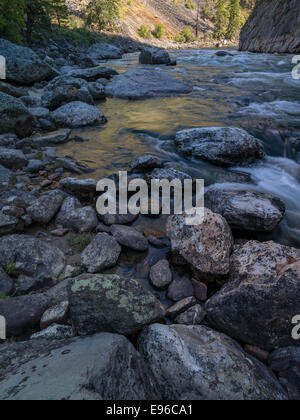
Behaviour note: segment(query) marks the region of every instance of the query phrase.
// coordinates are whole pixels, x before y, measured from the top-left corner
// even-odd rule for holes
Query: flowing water
[[[132,159],[146,153],[155,153],[165,159],[167,166],[183,170],[196,178],[204,178],[207,186],[217,183],[225,188],[251,188],[279,196],[287,206],[287,214],[279,228],[271,234],[254,235],[255,239],[274,239],[282,243],[300,247],[300,164],[300,124],[300,81],[292,78],[292,56],[244,53],[232,51],[234,57],[217,57],[215,50],[190,50],[171,52],[172,58],[177,60],[177,67],[158,67],[157,71],[166,72],[192,86],[193,90],[191,94],[173,97],[132,101],[116,99],[108,99],[99,105],[109,122],[101,128],[79,130],[77,134],[90,141],[83,143],[69,143],[60,149],[61,155],[69,155],[86,163],[95,170],[93,177],[102,177],[128,168]],[[266,160],[250,167],[224,169],[193,158],[185,158],[178,154],[173,144],[174,134],[181,129],[202,126],[231,126],[243,128],[263,141],[267,155]],[[139,67],[137,54],[129,54],[121,60],[106,63],[120,72]]]

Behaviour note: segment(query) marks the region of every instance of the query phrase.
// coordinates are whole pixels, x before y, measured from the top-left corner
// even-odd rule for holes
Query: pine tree
[[[216,11],[215,28],[215,37],[220,40],[225,38],[226,36],[229,23],[229,12],[228,7],[227,0],[217,0],[216,3],[215,7]]]
[[[241,9],[240,0],[230,0],[229,9],[229,21],[226,36],[227,38],[232,40],[236,39],[236,38],[241,27],[242,21],[242,16]]]
[[[24,0],[0,0],[0,36],[8,39],[13,42],[17,43],[21,43],[21,37],[20,35],[21,29],[24,25]]]
[[[120,15],[120,0],[91,0],[89,4],[87,5],[86,10],[86,17],[88,25],[95,25],[100,32],[106,30],[108,31],[116,29],[116,22]]]

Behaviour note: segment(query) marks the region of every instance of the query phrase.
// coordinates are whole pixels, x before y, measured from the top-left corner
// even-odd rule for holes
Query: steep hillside
[[[240,49],[254,52],[277,53],[300,53],[300,0],[259,0],[252,14],[242,31],[240,39]]]

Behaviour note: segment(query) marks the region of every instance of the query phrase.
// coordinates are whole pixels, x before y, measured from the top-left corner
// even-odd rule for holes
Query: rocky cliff
[[[242,31],[240,39],[240,50],[246,51],[268,53],[300,53],[300,0],[259,0],[251,16]]]

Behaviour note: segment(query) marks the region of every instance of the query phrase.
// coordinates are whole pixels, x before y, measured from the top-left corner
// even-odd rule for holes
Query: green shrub
[[[159,25],[156,25],[155,29],[153,33],[153,35],[156,37],[154,38],[160,39],[164,36],[165,30],[164,32],[164,28],[162,24],[157,24]]]
[[[143,24],[139,30],[139,34],[142,38],[149,39],[151,38],[151,32],[149,28],[144,24]]]
[[[185,27],[180,34],[179,34],[175,37],[175,41],[181,43],[187,43],[192,42],[195,40],[195,36],[192,31],[192,28],[190,27]]]
[[[78,252],[82,252],[90,243],[92,238],[90,234],[78,233],[70,232],[67,236],[67,240],[69,245]]]

